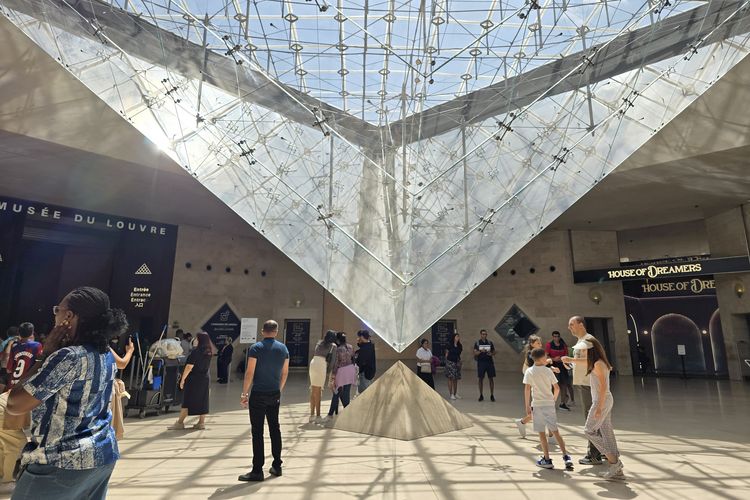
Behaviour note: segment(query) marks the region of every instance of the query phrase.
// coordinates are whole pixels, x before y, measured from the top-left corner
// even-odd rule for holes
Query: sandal
[[[192,429],[199,430],[205,430],[205,424],[204,424],[197,423],[192,426]]]
[[[184,423],[176,423],[167,427],[168,430],[183,430],[186,428],[185,427]]]

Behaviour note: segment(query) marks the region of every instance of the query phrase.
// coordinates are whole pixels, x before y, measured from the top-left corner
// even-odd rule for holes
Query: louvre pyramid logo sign
[[[146,263],[144,263],[138,268],[134,274],[137,275],[152,275],[152,273]]]
[[[365,0],[352,0],[320,10],[314,2],[275,2],[250,2],[250,15],[233,2],[216,0],[216,18],[189,10],[189,3],[133,1],[0,0],[8,19],[82,83],[348,307],[396,350],[403,350],[518,251],[747,55],[748,1],[667,2],[569,1],[562,13],[559,2],[449,2],[426,13],[415,0],[372,12],[367,26],[362,24]],[[285,26],[273,35],[287,38],[266,44],[263,26],[253,18]]]

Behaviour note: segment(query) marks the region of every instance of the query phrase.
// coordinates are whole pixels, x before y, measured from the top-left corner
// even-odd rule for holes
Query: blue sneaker
[[[537,467],[548,469],[552,469],[554,466],[551,458],[547,458],[541,457],[536,463]]]
[[[572,459],[569,455],[563,455],[563,459],[566,469],[570,469],[572,470],[574,466]]]

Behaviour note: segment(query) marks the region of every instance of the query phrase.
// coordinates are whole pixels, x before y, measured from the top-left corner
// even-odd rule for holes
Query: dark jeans
[[[277,468],[281,467],[282,462],[281,458],[282,442],[279,422],[280,392],[251,392],[248,403],[251,427],[253,454],[253,472],[261,472],[265,460],[263,431],[264,433],[264,419],[268,422],[273,460],[272,465]]]
[[[350,393],[351,385],[345,385],[338,389],[338,391],[333,394],[329,411],[328,415],[338,414],[339,399],[341,401],[345,409],[350,401]]]
[[[417,375],[426,383],[433,389],[435,388],[434,384],[434,380],[432,372],[422,372],[421,367],[417,366]]]
[[[73,470],[61,469],[50,465],[30,464],[25,468],[18,479],[12,498],[16,500],[35,500],[44,499],[77,500],[81,499],[100,500],[105,500],[107,493],[107,485],[116,464],[112,463],[95,469]]]
[[[584,411],[585,420],[588,420],[588,414],[593,403],[591,394],[591,390],[589,386],[577,385],[575,387],[578,392],[579,403],[582,407]],[[594,444],[589,441],[588,444],[588,451],[587,455],[592,458],[601,458],[601,454]]]
[[[217,371],[218,381],[222,383],[227,383],[229,376],[229,367],[231,359],[224,360],[220,358],[217,362]]]

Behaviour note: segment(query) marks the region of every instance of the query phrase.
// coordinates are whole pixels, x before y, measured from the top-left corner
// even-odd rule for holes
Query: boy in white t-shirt
[[[546,366],[546,360],[547,356],[545,350],[541,348],[536,348],[531,351],[531,356],[534,361],[534,365],[528,368],[524,375],[526,412],[532,414],[534,431],[539,433],[541,445],[544,455],[536,463],[539,467],[550,469],[554,467],[549,454],[549,448],[545,428],[549,430],[554,435],[563,454],[563,460],[567,469],[572,469],[573,465],[572,459],[567,453],[563,439],[558,429],[556,413],[556,403],[560,390],[555,376],[551,369]]]

